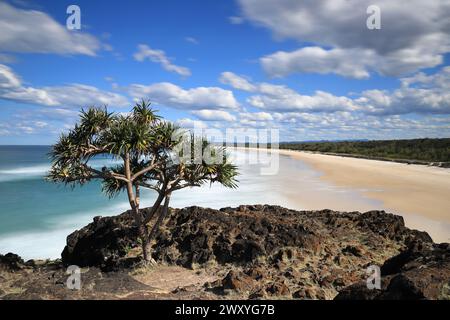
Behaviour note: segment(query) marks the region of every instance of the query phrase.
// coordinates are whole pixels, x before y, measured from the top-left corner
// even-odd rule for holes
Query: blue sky
[[[150,99],[163,116],[186,127],[196,126],[223,130],[227,128],[280,129],[280,140],[361,139],[384,139],[450,136],[450,27],[448,23],[450,4],[448,0],[428,2],[412,0],[407,8],[399,1],[336,0],[332,1],[248,0],[226,1],[61,1],[0,1],[0,144],[49,144],[54,142],[60,132],[71,127],[76,120],[77,113],[82,107],[106,105],[115,112],[128,112],[136,99]],[[81,11],[81,30],[66,29],[67,6],[77,4]],[[380,8],[381,30],[369,30],[366,25],[367,7],[374,3]]]

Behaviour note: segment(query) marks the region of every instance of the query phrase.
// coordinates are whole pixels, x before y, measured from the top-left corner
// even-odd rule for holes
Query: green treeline
[[[450,162],[450,138],[434,139],[426,139],[395,140],[361,141],[318,142],[280,143],[280,149],[286,149],[310,151],[328,153],[346,154],[374,158],[382,158],[402,160],[413,160],[435,162]]]

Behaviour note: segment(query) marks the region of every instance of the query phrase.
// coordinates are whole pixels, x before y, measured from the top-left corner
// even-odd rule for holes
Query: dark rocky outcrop
[[[389,242],[398,245],[404,245],[415,239],[421,239],[426,242],[432,241],[428,234],[406,228],[402,217],[380,211],[343,213],[328,210],[316,211],[297,211],[275,206],[254,205],[216,210],[197,207],[191,207],[173,211],[165,227],[156,238],[154,257],[159,260],[189,267],[197,264],[201,265],[211,261],[221,264],[231,263],[244,265],[258,260],[258,258],[268,259],[273,262],[284,259],[291,259],[298,249],[307,251],[311,254],[319,254],[325,250],[332,250],[337,241],[347,236],[349,245],[335,252],[339,256],[347,255],[350,247],[361,255],[365,246],[378,251],[374,241]],[[359,238],[364,238],[365,243],[360,243]]]
[[[322,250],[320,242],[342,236],[348,231],[355,235],[364,235],[368,245],[374,245],[375,240],[386,239],[395,241],[403,245],[414,239],[420,238],[431,243],[431,239],[426,233],[408,229],[404,225],[403,218],[381,211],[341,213],[329,210],[315,211],[295,211],[276,206],[255,205],[217,210],[197,207],[192,207],[181,209],[172,209],[167,223],[157,236],[153,254],[155,259],[187,267],[212,261],[222,264],[228,263],[243,264],[251,262],[258,258],[275,254],[277,249],[288,247],[296,247],[309,250],[313,252]],[[67,237],[67,244],[62,253],[62,260],[65,265],[74,264],[80,266],[102,266],[114,263],[126,255],[130,249],[138,246],[137,231],[133,224],[132,214],[128,211],[120,215],[109,217],[95,217],[93,222],[81,229],[74,232]],[[345,256],[360,249],[351,245],[342,249],[340,253]]]
[[[0,270],[11,271],[17,271],[22,269],[25,263],[23,259],[19,256],[16,254],[10,253],[6,253],[8,254],[2,255],[0,253]]]
[[[76,265],[81,267],[92,266],[96,266],[104,270],[111,270],[117,265],[120,259],[125,256],[130,249],[138,246],[137,235],[137,230],[134,226],[131,213],[128,211],[120,215],[111,217],[95,217],[93,222],[81,229],[74,232],[67,237],[67,244],[62,253],[62,261],[64,265]]]
[[[382,277],[380,290],[375,289],[369,290],[365,282],[360,282],[352,285],[342,290],[335,299],[342,300],[352,300],[357,299],[362,300],[425,299],[431,299],[436,300],[441,299],[450,300],[450,244],[446,243],[439,244],[435,244],[427,242],[416,241],[409,244],[408,248],[397,255],[387,260],[381,267],[381,273]]]
[[[206,283],[204,287],[206,291],[238,298],[257,298],[276,297],[310,299],[332,299],[340,292],[339,298],[350,297],[359,299],[381,297],[352,284],[359,283],[366,278],[366,267],[373,264],[381,266],[384,273],[390,273],[382,283],[392,287],[390,298],[395,298],[395,288],[408,286],[411,279],[405,277],[404,268],[421,257],[438,256],[442,250],[448,254],[448,248],[425,251],[411,251],[413,247],[431,248],[435,246],[428,234],[406,228],[402,217],[380,211],[360,212],[337,212],[329,210],[313,211],[297,211],[271,205],[252,205],[218,210],[196,207],[170,210],[169,218],[156,236],[153,247],[153,258],[161,263],[181,266],[192,269],[205,268],[217,274],[224,274],[220,280]],[[128,211],[116,217],[95,218],[94,222],[70,235],[61,258],[65,265],[98,266],[104,271],[117,270],[124,265],[133,250],[140,252],[132,217]],[[427,287],[438,286],[449,279],[449,271],[439,265],[432,270],[444,272],[439,275],[432,272]],[[418,264],[408,272],[412,276],[416,272],[424,272]],[[435,293],[423,297],[437,297]],[[394,274],[402,275],[395,280]]]

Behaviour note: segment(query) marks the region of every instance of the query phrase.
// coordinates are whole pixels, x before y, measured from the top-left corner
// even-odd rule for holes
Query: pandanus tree
[[[113,198],[122,192],[126,192],[135,224],[142,244],[144,261],[152,261],[151,252],[151,242],[168,213],[170,200],[173,192],[188,187],[200,186],[206,183],[218,183],[230,188],[237,188],[237,167],[229,162],[224,148],[212,145],[203,137],[195,137],[191,134],[185,134],[176,126],[161,119],[145,100],[135,106],[128,115],[109,113],[106,108],[91,108],[81,111],[78,123],[66,133],[61,134],[59,140],[51,149],[52,166],[47,176],[48,180],[73,186],[82,185],[96,179],[101,180],[103,193]],[[156,191],[156,198],[152,207],[146,210],[140,208],[142,187]],[[115,164],[99,168],[92,165],[92,160],[104,156],[116,159]]]

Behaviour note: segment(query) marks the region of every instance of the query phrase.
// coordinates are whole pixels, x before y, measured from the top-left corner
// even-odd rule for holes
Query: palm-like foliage
[[[86,183],[94,179],[101,179],[103,192],[111,198],[126,190],[128,198],[143,245],[144,260],[150,260],[150,242],[166,214],[172,192],[187,187],[199,186],[205,183],[218,183],[231,188],[237,188],[237,167],[228,162],[224,148],[212,146],[205,138],[196,138],[191,135],[180,134],[180,128],[169,122],[163,121],[150,107],[149,102],[143,101],[135,106],[129,115],[124,115],[109,113],[106,108],[91,108],[81,111],[79,122],[67,133],[61,135],[59,140],[53,147],[51,152],[52,166],[47,176],[48,180],[73,186]],[[156,190],[158,196],[151,210],[140,211],[140,187]],[[115,165],[99,169],[90,165],[90,159],[104,155],[120,161],[120,165]],[[149,231],[148,224],[157,215],[156,222]],[[204,154],[208,155],[205,160]]]

